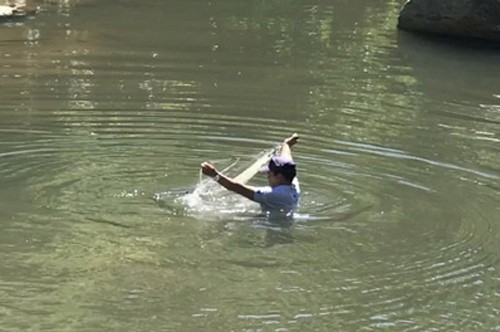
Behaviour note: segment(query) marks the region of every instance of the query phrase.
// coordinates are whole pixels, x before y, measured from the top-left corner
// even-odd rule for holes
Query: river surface
[[[500,331],[500,49],[418,36],[395,29],[402,0],[271,1],[120,0],[116,1],[43,1],[36,16],[0,23],[0,331]],[[256,204],[220,191],[207,202],[192,199],[193,190],[200,187],[199,164],[207,159],[234,176],[260,155],[296,131],[302,137],[294,149],[302,190],[301,204],[292,227],[279,227],[263,222]],[[257,174],[249,183],[265,184],[265,177]]]

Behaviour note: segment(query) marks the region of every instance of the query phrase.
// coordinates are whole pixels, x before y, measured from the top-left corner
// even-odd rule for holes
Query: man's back
[[[291,185],[280,185],[273,187],[268,186],[256,188],[254,197],[254,201],[259,203],[263,211],[274,211],[293,212],[297,208],[300,197],[300,189],[298,180],[295,178]]]

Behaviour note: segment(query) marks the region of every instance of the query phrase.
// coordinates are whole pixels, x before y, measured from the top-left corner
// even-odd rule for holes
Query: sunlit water
[[[311,1],[89,1],[40,2],[36,16],[0,23],[0,330],[15,331],[499,331],[500,291],[499,257],[500,182],[500,54],[498,49],[425,38],[395,30],[400,1],[334,1],[328,4]],[[302,193],[301,204],[292,227],[277,227],[262,222],[258,205],[220,189],[212,181],[200,180],[199,163],[209,160],[234,177],[294,131],[302,135],[293,155],[298,164]],[[265,176],[257,174],[248,181],[253,185],[265,184]]]

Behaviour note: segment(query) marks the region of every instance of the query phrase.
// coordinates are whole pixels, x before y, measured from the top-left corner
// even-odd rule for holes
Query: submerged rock
[[[500,0],[409,0],[405,4],[399,16],[398,27],[407,30],[453,36],[464,37],[468,37],[500,41]]]

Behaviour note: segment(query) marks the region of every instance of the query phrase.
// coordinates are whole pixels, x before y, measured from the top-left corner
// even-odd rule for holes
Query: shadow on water
[[[483,97],[491,95],[490,101],[499,103],[498,97],[500,90],[496,82],[498,75],[498,67],[500,63],[500,44],[496,43],[467,39],[455,39],[431,35],[426,35],[400,31],[397,36],[398,48],[413,70],[416,77],[428,96],[439,100],[443,99],[447,101],[455,99],[462,91],[468,103],[476,100],[480,102],[487,102]]]
[[[35,12],[31,12],[33,13],[27,13],[15,14],[11,16],[0,16],[0,26],[3,24],[16,23],[23,22],[26,20],[35,16]]]
[[[481,51],[489,51],[496,52],[500,51],[500,42],[484,39],[472,38],[463,37],[463,38],[447,36],[443,35],[414,32],[411,32],[403,30],[398,30],[398,41],[402,41],[403,39],[410,40],[417,42],[432,44],[436,47],[456,47],[458,52],[459,50],[467,52],[473,49]]]
[[[104,219],[88,218],[87,216],[86,220],[88,220],[92,222],[102,224],[114,226],[124,228],[131,228],[131,226],[127,225],[117,222]]]

